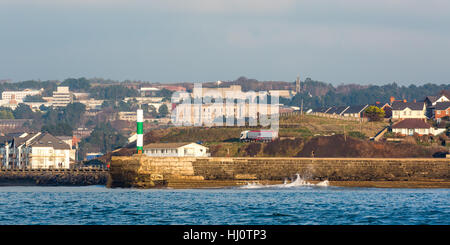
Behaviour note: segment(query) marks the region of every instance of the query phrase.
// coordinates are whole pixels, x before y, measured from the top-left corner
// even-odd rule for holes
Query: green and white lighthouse
[[[137,112],[137,142],[136,140],[137,152],[138,154],[142,154],[143,152],[143,111],[142,109],[138,109]]]

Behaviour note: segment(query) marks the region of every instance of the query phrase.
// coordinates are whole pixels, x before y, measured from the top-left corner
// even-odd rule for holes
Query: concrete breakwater
[[[28,169],[24,170],[20,169],[0,169],[0,186],[75,186],[98,185],[106,185],[109,175],[109,171],[102,169]]]
[[[326,180],[330,181],[330,185],[343,186],[398,187],[435,187],[450,188],[450,159],[427,159],[399,158],[395,159],[371,158],[231,158],[211,157],[205,158],[183,157],[150,157],[142,155],[136,155],[128,157],[120,156],[112,157],[110,175],[109,187],[130,187],[143,188],[162,187],[185,188],[220,187],[227,186],[244,185],[248,183],[273,184],[281,183],[286,179],[298,174],[312,183]]]

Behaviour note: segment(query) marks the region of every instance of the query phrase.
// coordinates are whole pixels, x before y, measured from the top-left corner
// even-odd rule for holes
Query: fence
[[[364,122],[368,122],[368,118],[354,117],[338,115],[334,114],[330,114],[324,113],[315,112],[310,114],[313,115],[327,118],[331,118],[350,121]]]

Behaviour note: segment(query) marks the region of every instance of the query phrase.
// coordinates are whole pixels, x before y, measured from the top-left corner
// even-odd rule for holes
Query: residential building
[[[350,106],[341,114],[344,116],[349,117],[353,117],[362,118],[364,113],[364,110],[369,106],[367,105],[353,105],[355,106]]]
[[[155,157],[205,157],[209,156],[208,148],[202,145],[195,143],[152,143],[144,146],[144,154],[148,156]]]
[[[74,139],[77,139],[72,136],[56,136],[56,137],[65,143],[70,146],[70,152],[69,157],[71,162],[76,162],[77,160],[76,154],[77,150],[76,143],[79,143],[74,141]]]
[[[55,107],[64,107],[71,103],[72,103],[73,99],[72,98],[72,94],[69,90],[69,87],[67,86],[58,86],[56,91],[53,92],[52,105]]]
[[[77,129],[72,131],[74,137],[75,137],[80,140],[82,139],[90,136],[93,130],[94,129],[84,128],[79,128]]]
[[[434,111],[437,103],[446,102],[450,102],[450,91],[444,90],[437,96],[428,96],[425,98],[425,102],[427,107],[427,117],[431,118],[435,116],[435,112]]]
[[[391,126],[392,132],[400,134],[405,136],[417,134],[421,136],[422,135],[438,135],[446,131],[446,129],[444,128],[434,128],[423,119],[415,118],[407,118],[409,119],[404,119],[396,123]]]
[[[34,169],[43,168],[70,168],[70,153],[71,147],[67,144],[52,135],[48,133],[42,133],[38,133],[24,134],[18,137],[14,137],[1,148],[0,151],[3,156],[2,166],[12,168],[16,167],[21,168],[30,168]]]
[[[392,104],[392,119],[394,120],[410,118],[420,118],[424,119],[427,118],[426,115],[426,106],[425,102],[408,102],[405,100],[403,101],[394,101]]]
[[[342,116],[344,113],[350,106],[335,106],[331,107],[326,113],[329,114],[338,115]]]
[[[137,116],[136,111],[131,111],[133,112],[118,112],[118,118],[119,120],[130,121],[135,121],[137,120]]]
[[[435,119],[439,119],[445,117],[450,117],[450,101],[446,101],[448,102],[437,102],[435,105],[434,113],[434,117]]]
[[[31,119],[0,119],[0,132],[6,130],[7,130],[19,128],[25,127],[23,126],[27,124],[30,126],[33,120]]]

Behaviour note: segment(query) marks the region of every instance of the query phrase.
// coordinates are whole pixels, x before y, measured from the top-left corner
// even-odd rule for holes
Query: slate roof
[[[43,134],[39,136],[35,139],[33,139],[33,141],[30,145],[30,146],[35,147],[51,147],[55,149],[60,149],[64,150],[67,149],[71,150],[70,146],[61,140],[52,135],[48,133],[43,133]]]
[[[392,128],[404,128],[411,129],[420,128],[424,128],[426,129],[431,128],[431,125],[430,125],[422,119],[417,119],[411,118],[413,119],[405,119],[396,123],[393,126],[392,124]]]
[[[407,108],[408,108],[412,110],[423,110],[424,106],[424,102],[408,102],[398,101],[394,101],[392,104],[392,109],[395,110],[403,110]]]
[[[424,99],[427,100],[427,99],[432,103],[436,102],[439,98],[438,96],[437,96],[428,96]]]
[[[330,109],[330,107],[323,107],[316,109],[315,112],[323,113],[327,112],[328,109]]]
[[[448,102],[440,102],[436,103],[435,110],[445,110],[449,108],[450,106],[450,101]]]
[[[31,133],[29,134],[24,137],[13,137],[13,144],[16,148],[17,147],[25,143],[26,143],[26,141],[30,139],[35,136],[36,136],[37,133]]]
[[[360,113],[366,108],[369,106],[367,105],[353,105],[355,106],[350,106],[346,111],[345,109],[345,114],[349,114]]]
[[[335,113],[340,115],[346,111],[349,107],[350,106],[340,106],[336,108]]]

